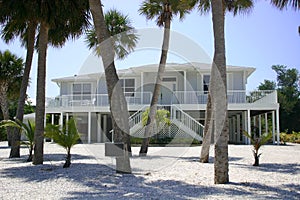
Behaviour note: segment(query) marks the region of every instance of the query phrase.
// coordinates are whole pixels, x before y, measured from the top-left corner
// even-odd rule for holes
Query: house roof
[[[211,64],[203,63],[194,62],[190,63],[167,63],[165,70],[166,71],[192,71],[196,70],[203,73],[207,73],[210,72],[211,66]],[[99,72],[72,76],[59,78],[55,79],[52,79],[53,82],[57,82],[57,83],[61,82],[76,81],[89,81],[92,79],[96,80],[100,78],[102,76],[104,76],[104,72]],[[123,69],[117,70],[118,74],[123,76],[128,74],[129,75],[139,74],[142,72],[157,72],[158,66],[158,64],[151,64],[147,65],[139,66],[135,67],[131,67],[127,69]],[[227,65],[227,71],[229,72],[240,71],[244,71],[246,74],[247,78],[255,71],[255,67],[251,67],[237,66]],[[90,64],[90,62],[88,63],[84,63],[86,64]]]

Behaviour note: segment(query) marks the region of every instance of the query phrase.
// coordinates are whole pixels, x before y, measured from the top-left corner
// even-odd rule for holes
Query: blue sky
[[[229,12],[226,16],[225,38],[226,36],[226,54],[227,64],[231,65],[255,67],[256,71],[248,80],[247,88],[250,90],[254,89],[265,79],[276,80],[276,74],[271,70],[271,66],[277,64],[286,65],[291,68],[296,68],[300,71],[300,37],[298,33],[298,27],[300,24],[300,12],[289,9],[281,11],[269,4],[269,1],[255,1],[255,7],[251,12],[245,15],[238,15],[234,17]],[[60,49],[49,47],[47,61],[47,97],[53,97],[58,95],[58,86],[50,79],[78,74],[81,66],[92,51],[87,48],[83,36],[77,40],[67,42],[64,47]],[[211,14],[201,16],[196,10],[185,17],[183,21],[179,21],[175,16],[171,27],[172,30],[183,35],[198,44],[209,56],[213,57],[213,34],[212,29]],[[149,28],[157,28],[155,22],[146,20],[145,17],[138,14],[138,9],[142,1],[136,0],[131,0],[131,2],[118,0],[103,0],[104,10],[115,8],[128,15],[132,21],[133,26],[138,29]],[[143,52],[134,53],[126,61],[118,61],[116,64],[117,68],[125,68],[144,63],[159,63],[159,50],[154,53],[143,55]],[[13,41],[7,45],[0,39],[0,50],[2,51],[7,49],[19,56],[25,58],[26,50],[21,48],[18,40]],[[36,73],[37,57],[35,54],[31,75],[31,82],[28,93],[31,98],[35,98],[36,90]],[[167,62],[175,62],[177,61],[175,56],[170,56]]]

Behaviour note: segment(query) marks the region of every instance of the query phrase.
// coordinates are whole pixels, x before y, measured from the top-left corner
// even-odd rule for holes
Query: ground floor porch
[[[271,132],[273,136],[272,140],[273,144],[280,143],[279,135],[280,131],[279,122],[279,109],[253,109],[247,108],[246,110],[240,109],[232,109],[228,111],[229,131],[229,143],[236,144],[250,144],[250,140],[243,135],[244,130],[249,133],[249,134],[259,136],[265,133]],[[63,125],[67,122],[70,117],[74,117],[76,118],[78,130],[81,134],[81,141],[84,143],[101,143],[113,141],[111,114],[108,112],[97,112],[96,110],[78,111],[69,111],[53,112],[47,111],[48,119],[48,123]],[[205,117],[205,110],[202,109],[196,110],[187,109],[189,110],[181,110],[180,117],[175,123],[183,122],[174,129],[181,131],[180,135],[184,137],[185,132],[187,137],[194,137],[190,132],[194,131],[196,134],[201,135],[201,126],[204,125]],[[141,110],[131,110],[129,115],[134,116]],[[196,122],[200,123],[200,128],[193,128]],[[175,131],[171,128],[163,130],[165,131],[173,132]],[[141,117],[137,117],[136,121],[139,120],[141,121]],[[174,115],[174,111],[171,111],[171,115]],[[182,126],[192,126],[186,128]],[[201,140],[201,136],[196,139]],[[164,107],[168,109],[168,105]],[[173,135],[167,133],[168,136]],[[179,116],[177,112],[177,118]],[[134,129],[133,126],[130,128]]]

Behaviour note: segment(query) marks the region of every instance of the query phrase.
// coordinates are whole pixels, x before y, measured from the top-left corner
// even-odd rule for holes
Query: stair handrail
[[[144,111],[145,111],[148,106],[144,106],[141,108],[129,117],[129,127],[130,129],[135,126],[135,125],[140,123],[142,120],[142,115]]]
[[[176,105],[172,105],[171,112],[171,119],[174,119],[180,122],[194,132],[202,137],[203,137],[203,134],[204,126],[192,117],[177,106]],[[179,116],[177,115],[176,111],[178,111],[180,112]]]

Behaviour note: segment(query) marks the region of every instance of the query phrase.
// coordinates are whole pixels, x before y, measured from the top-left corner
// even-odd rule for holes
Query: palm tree
[[[124,94],[120,85],[114,62],[114,54],[113,42],[109,33],[108,30],[103,13],[101,0],[89,0],[90,9],[93,19],[96,34],[102,60],[104,68],[109,99],[110,105],[110,109],[112,116],[112,123],[114,131],[114,141],[124,143],[124,156],[120,157],[116,157],[116,173],[131,173],[131,169],[129,157],[130,145],[129,127],[128,116],[129,118],[127,103]]]
[[[84,0],[70,0],[66,1],[58,0],[54,2],[49,0],[47,1],[38,1],[36,6],[36,12],[40,23],[39,25],[38,48],[38,65],[37,82],[36,117],[35,121],[36,125],[35,136],[34,138],[35,142],[33,164],[43,164],[43,153],[45,109],[45,91],[46,69],[46,62],[48,42],[49,42],[55,46],[63,46],[63,45],[69,37],[75,38],[81,35],[83,31],[88,25],[88,2]]]
[[[32,155],[34,144],[34,137],[35,127],[35,123],[28,120],[27,124],[24,123],[16,119],[16,121],[9,120],[5,120],[1,121],[0,126],[1,127],[14,127],[22,131],[28,140],[29,141],[24,141],[20,142],[20,144],[24,144],[28,147],[29,151],[29,155],[27,161],[27,162],[31,162],[33,157],[33,153]]]
[[[279,8],[280,9],[286,8],[286,7],[290,6],[295,9],[298,9],[299,11],[300,7],[300,0],[271,0],[271,4],[272,4]]]
[[[210,83],[211,91],[212,105],[215,111],[214,115],[215,119],[215,156],[214,167],[215,171],[214,180],[215,184],[221,184],[229,182],[228,167],[228,127],[227,104],[226,69],[225,42],[224,31],[224,24],[225,20],[223,0],[213,0],[211,3],[212,11],[212,15],[214,38],[214,47],[215,51],[214,53],[212,71],[212,77],[216,78]]]
[[[164,31],[162,49],[158,70],[155,84],[151,101],[150,106],[149,116],[147,121],[147,125],[145,129],[144,138],[140,149],[139,156],[145,156],[147,155],[151,132],[155,118],[160,90],[161,85],[166,63],[169,46],[170,34],[171,22],[173,15],[179,15],[179,19],[183,19],[184,15],[189,12],[192,8],[194,2],[190,1],[183,2],[176,0],[145,0],[142,4],[139,10],[141,15],[145,15],[147,19],[153,19],[155,18],[159,27],[164,27]]]
[[[8,121],[9,117],[8,96],[8,89],[18,81],[16,80],[21,78],[23,74],[23,59],[18,57],[7,50],[4,52],[0,52],[0,105],[3,115],[3,119]],[[8,141],[10,145],[12,145],[11,138],[11,130],[9,129],[8,128],[7,133]]]
[[[45,136],[49,138],[51,138],[59,145],[66,149],[67,153],[65,164],[64,163],[63,168],[67,168],[70,167],[71,163],[71,148],[78,143],[79,138],[80,140],[80,135],[78,132],[75,121],[72,117],[68,122],[67,125],[62,128],[62,129],[57,125],[48,124],[45,129]]]
[[[108,31],[113,40],[114,48],[115,53],[118,59],[124,59],[129,53],[133,51],[136,46],[136,45],[138,38],[133,27],[129,18],[128,15],[125,15],[118,11],[114,9],[112,9],[105,13],[105,16],[104,16]],[[90,50],[92,47],[99,57],[100,55],[100,50],[97,39],[95,28],[93,27],[94,28],[88,30],[87,33],[86,37],[86,41],[85,41],[89,48]]]
[[[22,44],[26,46],[27,51],[24,72],[20,89],[19,94],[18,106],[17,108],[16,119],[23,121],[24,109],[25,102],[27,95],[27,90],[31,68],[34,49],[35,37],[37,25],[36,19],[33,17],[31,12],[27,12],[32,5],[33,1],[27,2],[25,5],[23,2],[19,1],[3,0],[0,5],[2,13],[0,17],[0,23],[3,24],[2,37],[7,43],[15,37],[20,36],[22,39]],[[9,158],[20,157],[20,148],[19,144],[20,138],[20,134],[19,129],[15,129],[12,133],[11,142],[12,144]],[[16,10],[21,13],[16,15]],[[26,14],[26,18],[22,17]]]
[[[201,153],[200,158],[200,162],[207,163],[209,160],[209,152],[211,141],[212,134],[213,120],[214,116],[212,112],[212,101],[211,99],[212,87],[211,85],[209,89],[208,98],[206,112],[205,123],[204,136],[203,140]],[[224,16],[226,12],[232,12],[235,17],[238,13],[242,14],[247,13],[252,9],[253,5],[253,0],[244,0],[236,1],[228,0],[224,0],[223,2],[223,6],[224,14]],[[198,9],[202,15],[210,11],[212,6],[211,3],[213,2],[210,0],[198,0],[199,6],[198,4]],[[215,79],[212,75],[210,79],[212,84]]]
[[[244,131],[243,133],[246,137],[250,139],[251,143],[253,146],[253,154],[255,161],[253,165],[254,166],[259,166],[259,160],[261,153],[259,153],[259,149],[269,141],[272,137],[272,133],[266,133],[258,137],[254,134],[251,134],[251,136],[248,132]]]

